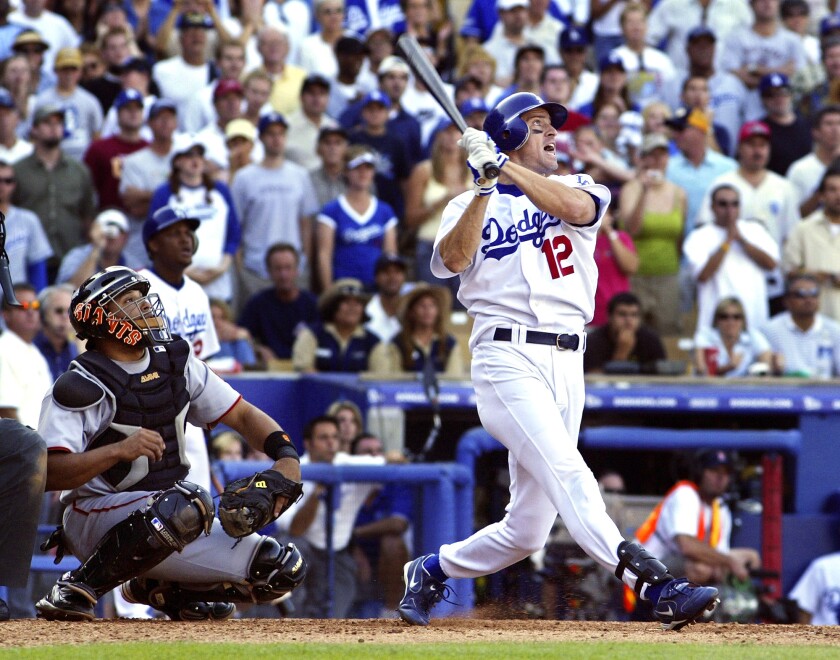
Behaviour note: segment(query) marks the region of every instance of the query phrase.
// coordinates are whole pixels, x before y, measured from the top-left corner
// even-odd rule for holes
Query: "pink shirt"
[[[600,326],[606,323],[608,319],[607,308],[609,300],[616,294],[630,290],[629,277],[622,273],[614,257],[610,241],[607,235],[599,233],[597,237],[594,256],[599,271],[598,282],[595,297],[595,305],[593,318],[590,326]],[[632,239],[626,232],[618,230],[619,240],[635,254],[636,250]]]

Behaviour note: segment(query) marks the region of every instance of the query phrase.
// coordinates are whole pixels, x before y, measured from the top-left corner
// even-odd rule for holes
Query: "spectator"
[[[401,0],[400,4],[405,16],[404,28],[395,30],[395,36],[399,37],[404,33],[414,36],[428,54],[430,61],[444,80],[450,81],[455,62],[455,42],[453,36],[453,23],[449,16],[442,15],[446,8],[430,0]],[[552,44],[557,44],[555,39]]]
[[[34,343],[41,328],[39,312],[40,306],[34,287],[28,284],[18,284],[14,286],[15,296],[22,306],[11,306],[4,296],[2,308],[5,329],[0,336],[0,418],[14,419],[31,428],[37,428],[42,401],[53,381],[48,363]]]
[[[299,253],[291,244],[275,243],[266,252],[266,268],[273,286],[255,294],[246,301],[238,323],[246,328],[257,343],[257,351],[264,362],[279,359],[291,359],[292,347],[299,331],[307,325],[314,324],[318,318],[317,301],[314,295],[298,286],[299,264]]]
[[[338,451],[348,454],[352,453],[351,448],[352,443],[359,435],[363,433],[365,426],[360,408],[354,402],[347,400],[337,400],[330,405],[326,411],[325,414],[334,418],[338,426]]]
[[[301,166],[291,162],[285,156],[288,123],[282,115],[273,112],[262,116],[259,125],[259,136],[265,155],[262,162],[249,165],[238,172],[232,183],[232,195],[242,222],[242,266],[239,271],[244,298],[252,295],[269,284],[265,255],[268,247],[276,243],[290,243],[301,256],[299,278],[308,284],[312,259],[312,233],[313,217],[317,212],[316,195],[307,172]],[[277,209],[283,209],[283,214],[278,220]]]
[[[175,206],[202,220],[201,224],[194,229],[198,239],[190,259],[189,276],[201,285],[207,295],[230,301],[233,296],[233,280],[231,270],[234,255],[239,248],[241,232],[238,216],[230,190],[224,183],[212,180],[206,170],[204,146],[197,141],[196,137],[185,134],[174,142],[171,159],[171,171],[168,181],[157,188],[153,194],[149,209],[149,218],[164,206]],[[144,227],[144,243],[146,238]]]
[[[317,155],[319,156],[321,165],[310,172],[310,177],[315,190],[318,208],[322,207],[328,202],[338,197],[345,192],[344,168],[345,156],[349,143],[348,134],[341,128],[324,128],[319,132],[316,150]]]
[[[329,80],[334,79],[338,73],[338,64],[335,53],[334,48],[343,33],[343,22],[345,18],[344,0],[316,0],[313,4],[315,20],[320,29],[304,37],[301,43],[297,64],[303,68],[309,76],[317,75]]]
[[[524,32],[528,22],[528,0],[497,0],[496,9],[498,13],[500,29],[494,31],[492,35],[483,45],[487,52],[494,58],[496,63],[495,78],[495,83],[503,87],[510,85],[513,80],[515,55],[518,49],[528,43]],[[494,100],[488,99],[489,104],[493,106]]]
[[[647,41],[651,44],[660,44],[665,42],[664,50],[681,76],[686,76],[690,69],[687,47],[695,30],[703,29],[724,41],[730,31],[736,28],[749,27],[754,20],[747,4],[741,0],[662,0],[655,4],[648,17]]]
[[[118,27],[110,29],[98,39],[100,52],[105,69],[100,76],[89,79],[81,84],[99,100],[103,113],[107,113],[117,96],[123,89],[120,77],[121,67],[131,56],[129,35],[125,28]]]
[[[3,75],[2,84],[11,94],[15,102],[21,121],[18,127],[18,131],[21,137],[26,137],[26,127],[29,123],[34,106],[35,94],[36,90],[33,86],[33,80],[28,63],[24,55],[15,54],[3,62]]]
[[[818,110],[814,117],[812,130],[813,148],[811,153],[792,163],[786,174],[786,178],[792,183],[797,193],[800,213],[803,218],[808,217],[820,207],[822,195],[818,185],[827,169],[840,154],[840,105],[826,105]]]
[[[458,143],[460,132],[456,126],[447,121],[433,135],[429,159],[417,164],[413,169],[406,186],[406,208],[404,228],[406,232],[416,233],[415,262],[415,279],[432,284],[440,284],[440,280],[432,275],[430,268],[433,244],[441,221],[442,212],[450,200],[468,190],[471,184],[471,175]],[[447,279],[447,286],[452,282],[457,288],[457,280],[453,282]]]
[[[584,115],[568,107],[571,95],[571,81],[567,70],[563,64],[556,64],[543,67],[538,95],[546,101],[559,103],[567,107],[568,113],[567,119],[557,133],[572,133],[579,127],[590,123],[590,119]],[[482,124],[478,123],[471,125],[468,119],[468,124],[480,129]],[[488,113],[485,107],[483,117]]]
[[[13,52],[12,47],[15,39],[21,31],[26,28],[16,23],[9,23],[8,16],[11,11],[10,0],[2,0],[0,3],[0,61],[4,60],[11,56]]]
[[[222,81],[240,81],[246,62],[245,48],[243,44],[237,41],[223,41],[218,45],[215,61],[219,77],[200,90],[198,94],[186,103],[183,123],[185,131],[194,133],[199,131],[216,120],[216,112],[214,108],[214,98],[216,89]],[[263,102],[267,101],[268,93],[266,97]]]
[[[365,327],[379,337],[382,342],[389,342],[397,335],[401,328],[398,313],[402,293],[406,283],[407,265],[404,259],[395,253],[383,252],[377,259],[374,270],[375,293],[366,305],[365,312],[369,319]]]
[[[211,442],[211,454],[214,460],[236,461],[240,461],[244,459],[245,449],[245,444],[242,438],[238,433],[231,431],[225,431],[215,436]]]
[[[801,39],[806,62],[808,68],[818,66],[821,58],[820,45],[820,40],[811,33],[810,16],[811,8],[807,0],[781,0],[780,7],[780,18],[785,28],[796,35]],[[824,30],[821,20],[820,33]]]
[[[405,31],[405,18],[400,3],[394,0],[378,0],[370,3],[359,0],[349,0],[345,2],[347,18],[347,28],[358,34],[367,34],[377,26],[381,26],[388,29],[392,34],[397,34]]]
[[[609,53],[620,57],[627,73],[631,102],[641,109],[653,100],[666,101],[669,88],[677,84],[677,73],[670,58],[657,48],[647,45],[646,39],[648,27],[646,7],[642,4],[631,3],[621,11],[620,22],[624,43]]]
[[[493,102],[494,105],[503,99],[517,92],[525,92],[539,95],[541,91],[541,82],[542,74],[545,64],[545,53],[542,47],[534,44],[527,43],[518,48],[515,53],[512,80],[511,84],[505,88]]]
[[[639,261],[632,238],[626,232],[615,229],[613,213],[609,210],[602,219],[595,245],[595,259],[599,274],[595,297],[595,305],[593,317],[589,324],[596,327],[605,324],[608,318],[608,303],[616,294],[630,290],[630,278],[638,271]]]
[[[459,60],[458,77],[470,76],[479,81],[481,85],[478,94],[488,105],[499,96],[503,88],[495,83],[497,62],[494,57],[480,45],[472,44],[464,47]]]
[[[40,220],[52,247],[53,255],[48,264],[48,281],[54,281],[60,260],[72,248],[82,243],[94,211],[94,191],[88,170],[79,162],[63,153],[61,143],[64,133],[64,110],[57,106],[47,105],[35,109],[31,134],[34,146],[33,154],[15,163],[14,169],[17,185],[13,194],[13,203],[34,212]]]
[[[242,117],[229,121],[225,129],[225,147],[228,154],[228,163],[226,169],[231,179],[242,169],[254,162],[253,152],[257,139],[258,132],[256,126]]]
[[[271,79],[265,71],[255,70],[249,73],[245,78],[243,82],[245,101],[242,116],[255,126],[259,124],[259,117],[272,111],[271,106],[268,102],[271,94],[272,84],[273,84]]]
[[[489,109],[487,105],[481,97],[476,96],[465,99],[458,105],[458,109],[461,113],[468,127],[476,128],[478,130],[482,130],[484,120],[489,113]],[[572,111],[569,112],[571,117]]]
[[[92,142],[84,156],[84,162],[89,169],[98,198],[99,208],[121,208],[122,204],[119,189],[123,158],[147,146],[147,142],[139,134],[144,122],[143,114],[144,104],[143,94],[133,89],[126,89],[119,94],[114,103],[117,113],[119,132],[113,136],[99,139]]]
[[[620,104],[613,101],[603,103],[594,114],[592,124],[599,137],[604,148],[625,165],[620,175],[613,174],[611,178],[617,179],[622,182],[631,177],[633,173],[630,168],[636,161],[636,154],[641,142],[641,136],[640,131],[636,130],[631,138],[622,122],[628,120],[630,116],[634,117],[633,121],[641,125],[642,119],[639,113],[622,111]]]
[[[398,315],[402,330],[388,343],[381,343],[375,348],[370,357],[371,371],[384,375],[393,375],[403,373],[425,373],[430,369],[449,378],[462,378],[465,374],[461,349],[456,338],[448,331],[451,306],[451,296],[447,288],[419,284],[401,298]]]
[[[559,44],[561,59],[569,75],[572,89],[569,104],[570,108],[580,112],[582,108],[592,103],[599,86],[599,76],[586,68],[586,61],[588,49],[591,44],[585,30],[576,26],[570,26],[560,34]],[[597,57],[597,61],[601,62],[614,45],[610,47],[604,55]]]
[[[824,314],[833,319],[840,321],[840,244],[837,240],[837,228],[840,224],[840,170],[828,169],[822,177],[818,188],[821,198],[822,210],[813,214],[793,228],[784,247],[783,270],[789,274],[809,274],[816,277],[821,286],[819,305]]]
[[[611,193],[617,196],[622,185],[633,177],[634,173],[628,166],[626,160],[605,145],[594,125],[585,125],[580,127],[575,131],[573,143],[570,147],[570,153],[576,162],[576,168],[597,179],[610,189]]]
[[[20,116],[16,108],[15,100],[9,91],[4,88],[0,87],[0,159],[12,165],[30,155],[34,149],[32,144],[18,136],[18,128]]]
[[[692,276],[697,283],[698,330],[712,326],[716,307],[719,301],[730,296],[741,296],[747,323],[758,328],[768,319],[766,273],[775,269],[779,259],[779,248],[777,242],[761,223],[743,218],[740,212],[740,198],[738,190],[730,184],[720,184],[712,190],[710,200],[714,215],[714,222],[700,226],[687,235],[683,247],[683,252]]]
[[[205,155],[209,174],[215,179],[226,183],[230,181],[228,168],[229,164],[229,155],[226,143],[225,129],[230,122],[243,116],[241,110],[244,97],[244,89],[239,81],[229,79],[221,81],[216,85],[213,93],[214,121],[208,124],[199,132],[195,135],[195,139],[205,147]],[[260,161],[262,156],[257,156]]]
[[[262,68],[271,78],[273,82],[271,95],[269,101],[274,111],[283,114],[291,114],[299,108],[301,87],[306,76],[305,70],[297,66],[288,63],[287,58],[289,54],[289,34],[278,25],[261,27],[257,37],[257,47],[262,60]]]
[[[338,278],[355,278],[360,280],[367,289],[373,286],[375,261],[382,252],[397,252],[397,219],[391,206],[371,193],[375,172],[376,157],[372,151],[361,145],[353,145],[345,155],[345,176],[347,188],[343,194],[323,207],[318,216],[317,232],[319,281],[322,287],[327,288]]]
[[[119,192],[121,196],[122,206],[126,211],[130,221],[128,242],[125,249],[126,265],[139,268],[147,262],[146,252],[142,239],[142,227],[148,215],[150,205],[154,191],[165,182],[169,173],[173,144],[173,138],[177,125],[177,110],[174,102],[164,99],[158,99],[149,110],[147,123],[153,137],[146,147],[126,156],[123,161]]]
[[[761,101],[766,113],[762,120],[770,129],[770,160],[767,166],[769,170],[783,176],[789,169],[792,163],[805,156],[811,151],[811,128],[809,122],[799,117],[794,111],[791,89],[788,77],[778,72],[763,77],[759,84]]]
[[[727,493],[731,481],[732,461],[730,456],[722,450],[702,450],[695,455],[691,463],[692,480],[682,480],[677,482],[636,532],[635,537],[652,553],[659,553],[673,570],[691,580],[710,581],[721,584],[729,574],[742,581],[748,578],[750,568],[760,568],[760,559],[757,552],[750,548],[731,548],[732,515],[721,496]]]
[[[598,64],[600,75],[595,93],[591,102],[580,106],[578,110],[587,117],[594,118],[600,108],[607,103],[616,103],[621,112],[635,109],[631,101],[627,79],[627,75],[623,61],[618,54],[611,54],[600,60]]]
[[[48,45],[47,49],[44,54],[44,66],[47,71],[52,70],[57,53],[63,48],[77,48],[81,39],[67,19],[47,9],[45,0],[21,0],[18,10],[14,11],[8,16],[8,20],[12,23],[27,27],[41,35]]]
[[[673,130],[674,140],[680,153],[669,159],[665,174],[667,179],[681,188],[686,192],[686,210],[684,234],[688,235],[694,228],[703,197],[708,191],[712,181],[720,175],[733,170],[737,167],[737,162],[708,148],[708,136],[710,125],[708,117],[701,110],[682,108],[664,123]]]
[[[55,280],[59,283],[66,283],[75,289],[96,272],[110,266],[125,265],[124,250],[128,239],[129,223],[126,215],[117,209],[107,209],[98,214],[91,226],[89,243],[71,249],[62,260]]]
[[[230,307],[225,301],[217,299],[210,299],[209,303],[213,322],[219,341],[220,349],[208,362],[214,370],[230,373],[240,372],[244,368],[254,368],[258,362],[249,330],[236,324],[233,319],[233,313]]]
[[[816,558],[811,562],[788,595],[790,599],[795,600],[798,606],[798,623],[808,625],[840,625],[840,608],[837,596],[840,591],[840,551]]]
[[[381,612],[376,612],[377,616],[389,617],[395,611],[404,590],[403,577],[403,567],[409,558],[406,537],[413,515],[413,497],[410,487],[396,482],[389,482],[377,487],[368,497],[358,512],[354,523],[352,539],[359,576],[358,584],[361,594],[372,596],[382,603]],[[371,433],[361,433],[353,440],[351,455],[356,456],[382,457],[384,452],[382,440]],[[364,580],[361,576],[370,576],[370,580]]]
[[[559,48],[559,36],[566,27],[563,21],[552,15],[548,9],[554,4],[553,0],[530,0],[528,7],[528,22],[525,29],[526,37],[530,43],[537,45],[543,49],[546,65],[556,65],[560,63]]]
[[[333,551],[332,558],[327,553],[327,529],[325,497],[328,492],[326,485],[304,481],[304,496],[288,510],[280,520],[280,524],[288,527],[288,531],[307,560],[307,579],[303,587],[295,591],[292,600],[301,616],[308,618],[325,618],[330,615],[337,618],[346,618],[354,601],[357,588],[355,563],[349,546],[357,512],[376,485],[372,483],[343,482],[339,487],[340,497],[333,519],[331,546]],[[334,417],[320,416],[309,421],[304,430],[303,439],[305,451],[300,464],[326,464],[341,465],[349,462],[349,456],[339,451],[338,425]],[[328,565],[332,560],[334,588],[329,594]],[[369,463],[384,464],[384,460],[371,458]],[[328,604],[332,605],[332,613],[327,610]]]
[[[617,294],[610,299],[607,310],[608,318],[606,324],[591,331],[587,336],[587,349],[584,355],[584,372],[589,373],[601,373],[610,371],[610,362],[635,363],[639,372],[654,373],[656,361],[665,359],[666,355],[662,342],[656,332],[642,324],[641,304],[639,298],[630,292],[623,292]],[[626,373],[627,367],[624,363],[622,370]]]
[[[366,32],[364,38],[367,54],[358,82],[366,92],[376,88],[381,65],[388,57],[396,55],[395,45],[396,39],[392,30],[384,26],[370,29]]]
[[[710,148],[726,155],[732,155],[735,147],[734,140],[729,134],[725,127],[713,121],[714,113],[710,105],[711,99],[709,91],[709,81],[703,76],[689,76],[684,80],[680,97],[680,104],[688,109],[698,108],[709,118],[712,130],[707,135],[708,143]]]
[[[84,88],[90,82],[103,76],[105,72],[105,63],[99,48],[95,43],[83,42],[79,48],[83,59],[81,84]]]
[[[53,382],[69,368],[70,362],[77,356],[79,351],[73,339],[74,333],[70,321],[70,306],[74,288],[66,284],[60,284],[45,288],[40,294],[38,298],[41,323],[41,330],[36,336],[33,342],[47,362]]]
[[[695,348],[694,361],[695,370],[698,375],[732,378],[750,375],[766,375],[772,371],[774,361],[770,345],[765,337],[758,330],[748,327],[743,304],[737,297],[727,297],[720,300],[715,307],[712,328],[705,327],[698,329],[694,339]]]
[[[36,99],[36,105],[56,104],[63,107],[65,111],[65,124],[68,135],[62,142],[62,147],[67,155],[75,159],[81,159],[91,142],[98,137],[103,120],[102,110],[97,99],[78,85],[81,75],[82,59],[80,51],[75,48],[68,48],[58,52],[55,62],[55,69],[58,84],[41,92]]]
[[[331,86],[329,102],[327,108],[327,114],[332,117],[339,117],[348,106],[363,97],[365,92],[360,74],[368,51],[367,46],[358,37],[351,35],[344,35],[336,42],[334,49],[336,60],[338,64],[338,72]]]
[[[17,186],[17,179],[12,165],[0,159],[0,210],[5,218],[6,237],[5,244],[12,284],[31,284],[38,292],[48,284],[47,261],[54,255],[39,218],[29,210],[12,205],[11,201]]]
[[[821,108],[827,105],[840,103],[840,90],[837,82],[840,78],[840,29],[833,34],[821,36],[821,59],[818,69],[815,82],[803,81],[809,70],[797,72],[793,79],[793,84],[797,91],[797,111],[803,118],[812,120]],[[830,21],[832,25],[840,26],[840,19],[836,15],[825,18],[823,22]]]
[[[338,122],[325,114],[329,98],[331,82],[321,75],[310,75],[303,82],[300,94],[300,108],[288,117],[289,126],[287,132],[286,157],[291,161],[310,171],[318,167],[321,163],[317,153],[318,136],[322,128],[333,128],[338,126]]]
[[[820,284],[813,275],[793,274],[787,280],[784,301],[786,311],[772,317],[761,329],[778,359],[778,369],[783,375],[810,377],[840,377],[840,324],[819,312]],[[822,351],[829,353],[830,361],[826,359],[825,374],[820,374],[820,360]]]
[[[349,278],[336,280],[319,298],[318,305],[321,322],[301,330],[296,337],[292,350],[292,358],[295,369],[304,373],[319,372],[337,372],[356,373],[369,370],[369,359],[371,352],[379,341],[377,336],[364,327],[364,306],[369,299],[360,281]]]

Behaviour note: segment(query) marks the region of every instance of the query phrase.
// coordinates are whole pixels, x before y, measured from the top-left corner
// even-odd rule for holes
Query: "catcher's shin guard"
[[[636,593],[640,595],[642,588],[646,585],[655,585],[674,579],[665,565],[651,554],[637,542],[624,541],[618,545],[617,551],[619,562],[614,574],[621,580],[625,570],[637,577],[635,588]]]
[[[305,561],[296,546],[292,542],[282,547],[275,539],[265,536],[252,561],[249,571],[249,579],[254,600],[258,602],[270,602],[288,593],[301,584],[306,574],[307,566]]]

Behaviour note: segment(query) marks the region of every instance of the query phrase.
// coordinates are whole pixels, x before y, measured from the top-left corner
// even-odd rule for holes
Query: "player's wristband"
[[[265,439],[263,452],[276,461],[285,458],[293,458],[299,462],[300,460],[298,453],[291,440],[288,434],[283,431],[274,431]]]

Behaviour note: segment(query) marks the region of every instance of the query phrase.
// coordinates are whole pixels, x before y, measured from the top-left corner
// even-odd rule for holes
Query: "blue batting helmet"
[[[182,221],[189,223],[190,227],[193,232],[200,226],[200,220],[195,217],[182,208],[171,206],[165,206],[156,211],[153,216],[145,221],[142,232],[143,242],[147,248],[150,239],[159,232],[168,227]]]
[[[514,151],[522,147],[528,139],[529,129],[525,121],[521,119],[521,115],[533,109],[542,108],[549,113],[551,125],[555,128],[560,128],[565,122],[568,115],[567,109],[559,103],[545,101],[535,94],[522,92],[514,94],[500,101],[490,112],[485,119],[483,126],[484,130],[502,151]]]

